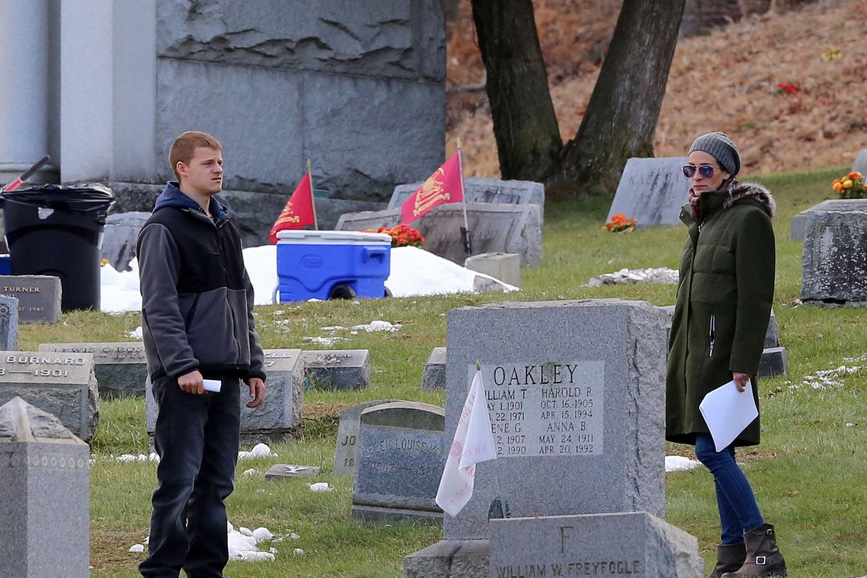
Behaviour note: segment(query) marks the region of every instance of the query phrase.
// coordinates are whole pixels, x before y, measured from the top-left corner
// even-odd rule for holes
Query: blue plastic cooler
[[[279,280],[279,302],[301,301],[313,298],[324,300],[335,298],[377,298],[386,296],[384,284],[390,273],[391,236],[384,234],[343,231],[282,231],[277,233],[277,269]]]

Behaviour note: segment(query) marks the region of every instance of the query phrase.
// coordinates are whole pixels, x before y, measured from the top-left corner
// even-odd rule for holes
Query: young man
[[[226,498],[232,491],[239,443],[240,421],[240,379],[247,384],[252,399],[246,407],[261,406],[265,395],[263,356],[253,317],[254,292],[243,263],[240,237],[222,205],[211,197],[221,190],[223,177],[221,145],[212,135],[194,131],[182,133],[172,144],[169,161],[179,182],[169,182],[157,200],[153,213],[139,233],[136,249],[140,270],[143,336],[153,394],[160,409],[153,438],[160,461],[157,472],[159,484],[153,495],[149,556],[140,566],[142,577],[177,578],[183,568],[189,578],[220,578],[228,559]],[[203,379],[220,380],[219,392],[205,391]]]

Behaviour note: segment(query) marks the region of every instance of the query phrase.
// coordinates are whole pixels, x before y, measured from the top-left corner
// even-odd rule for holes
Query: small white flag
[[[481,370],[477,370],[461,414],[435,499],[440,508],[452,516],[456,516],[469,501],[473,490],[476,464],[489,460],[496,459],[496,449],[481,376]]]

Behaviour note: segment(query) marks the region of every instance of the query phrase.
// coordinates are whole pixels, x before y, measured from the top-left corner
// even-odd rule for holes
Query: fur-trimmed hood
[[[770,218],[774,218],[776,211],[776,202],[771,193],[766,187],[754,182],[740,182],[735,180],[728,188],[729,196],[724,203],[723,207],[727,209],[736,203],[752,199],[756,203],[763,208]]]

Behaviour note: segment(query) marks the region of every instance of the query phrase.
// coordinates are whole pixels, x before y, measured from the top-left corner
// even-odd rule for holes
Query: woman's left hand
[[[750,375],[745,373],[733,372],[732,375],[736,386],[739,392],[744,392],[746,389],[746,384],[750,379]]]

